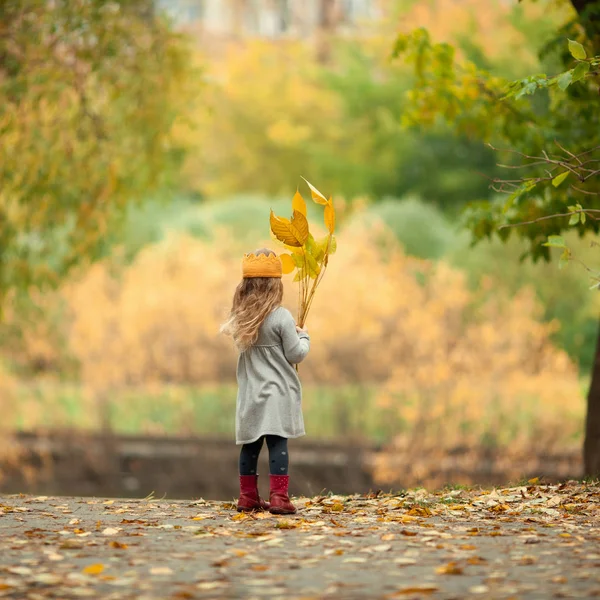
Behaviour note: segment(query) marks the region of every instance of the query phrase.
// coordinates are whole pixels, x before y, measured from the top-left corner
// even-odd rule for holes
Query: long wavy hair
[[[274,310],[280,306],[283,298],[283,287],[282,280],[278,278],[260,278],[244,278],[237,287],[234,295],[232,307],[227,320],[221,327],[221,332],[231,336],[238,350],[243,352],[257,342],[259,330],[266,317]],[[271,251],[263,248],[254,252],[255,256],[261,254],[266,255],[275,254]]]

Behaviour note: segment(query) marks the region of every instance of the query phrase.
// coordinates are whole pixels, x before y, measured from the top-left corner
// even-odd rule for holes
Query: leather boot
[[[269,510],[270,506],[269,504],[260,498],[258,490],[258,475],[240,475],[240,496],[237,505],[237,512],[248,512],[265,510]]]
[[[289,476],[285,475],[270,475],[270,512],[277,515],[294,514],[297,512],[296,508],[291,502],[288,495]]]

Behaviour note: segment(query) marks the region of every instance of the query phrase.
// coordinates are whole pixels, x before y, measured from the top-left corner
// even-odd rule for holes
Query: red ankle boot
[[[269,510],[270,506],[269,504],[260,498],[257,485],[258,481],[258,475],[240,475],[240,496],[237,505],[237,512],[248,512],[265,510]]]
[[[289,476],[285,475],[270,475],[270,512],[277,515],[292,514],[297,513],[296,508],[291,502],[288,495]]]

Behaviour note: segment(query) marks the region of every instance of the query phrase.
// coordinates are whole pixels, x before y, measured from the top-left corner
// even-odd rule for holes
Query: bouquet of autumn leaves
[[[297,324],[303,329],[318,286],[322,280],[328,264],[329,256],[335,252],[337,244],[334,234],[335,228],[335,211],[331,197],[328,199],[311,184],[305,180],[310,189],[312,199],[315,203],[324,207],[324,223],[328,233],[321,239],[316,240],[309,230],[306,202],[298,190],[294,196],[292,202],[293,213],[291,219],[276,216],[272,210],[270,214],[270,226],[273,236],[290,252],[280,255],[282,262],[284,274],[290,274],[296,271],[294,281],[299,283],[298,317]]]

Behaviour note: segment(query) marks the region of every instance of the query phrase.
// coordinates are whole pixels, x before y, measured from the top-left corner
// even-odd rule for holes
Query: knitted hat
[[[261,277],[268,278],[282,278],[282,263],[279,257],[274,252],[267,254],[255,254],[253,253],[245,254],[242,263],[243,278],[257,278]]]

